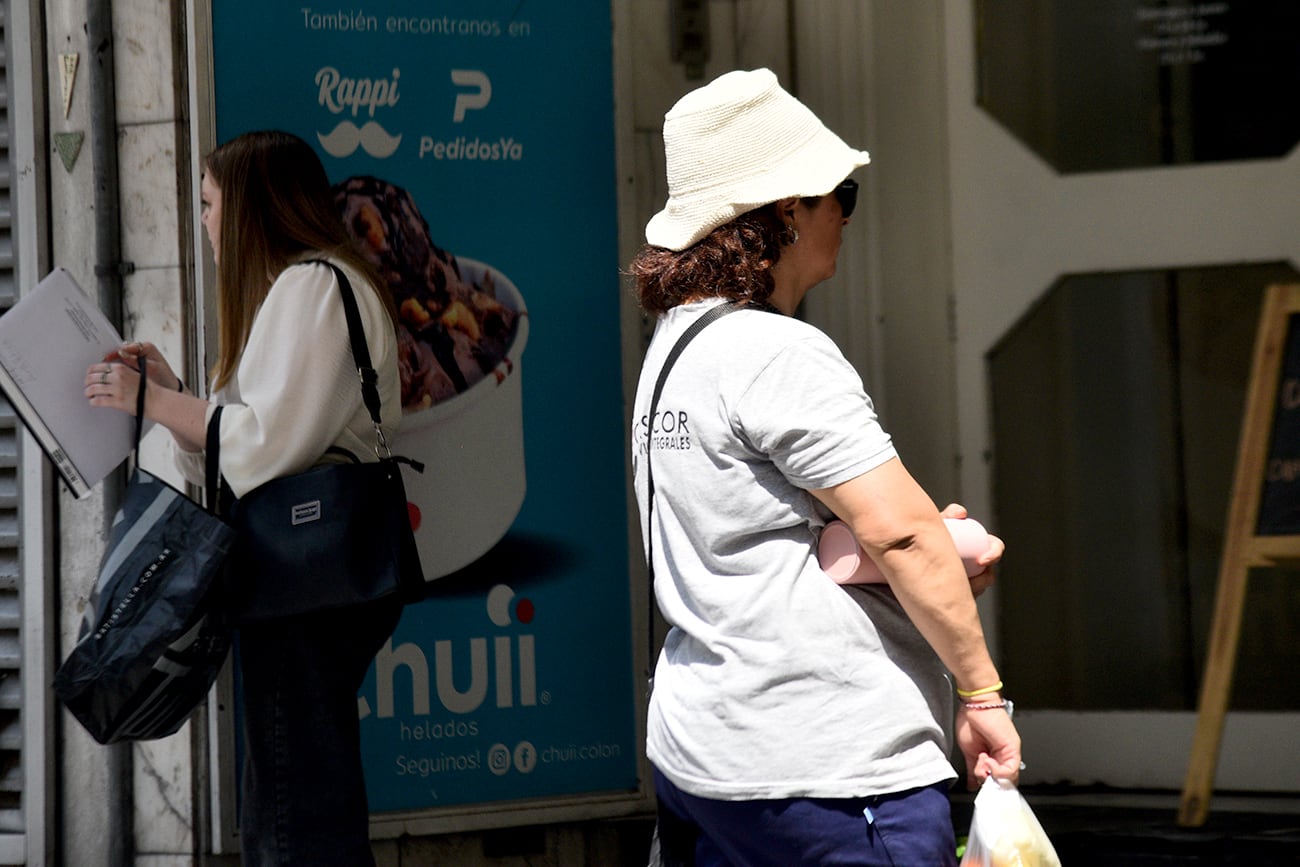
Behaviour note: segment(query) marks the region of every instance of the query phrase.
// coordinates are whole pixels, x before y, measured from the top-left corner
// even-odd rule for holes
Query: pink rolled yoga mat
[[[818,555],[821,567],[832,579],[841,584],[868,583],[883,583],[885,579],[875,562],[862,550],[848,525],[835,519],[825,526],[820,536]],[[966,568],[968,578],[978,574],[985,568],[976,563],[977,558],[989,549],[990,543],[988,533],[982,525],[973,519],[956,519],[944,518]]]

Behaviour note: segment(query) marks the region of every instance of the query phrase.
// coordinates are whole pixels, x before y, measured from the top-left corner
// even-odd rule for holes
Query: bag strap
[[[219,502],[221,481],[219,474],[219,426],[223,406],[216,405],[207,425],[205,448],[205,495],[206,508],[210,513],[218,515],[222,514]],[[139,379],[136,400],[133,452],[133,464],[138,468],[140,464],[139,450],[142,436],[147,385],[147,359],[143,354],[138,357],[139,369]]]
[[[653,550],[654,529],[652,520],[653,514],[653,501],[655,490],[652,471],[653,431],[656,410],[668,374],[687,345],[706,327],[721,317],[749,306],[748,301],[732,301],[715,306],[703,314],[687,328],[668,353],[655,384],[650,403],[646,455],[647,491],[647,543],[649,639],[648,668],[646,674],[648,686],[653,687],[653,675],[656,659],[655,622],[654,613],[656,606]]]
[[[378,372],[373,368],[357,303],[350,281],[341,268],[329,261],[316,259],[307,261],[326,265],[334,271],[340,289],[354,362],[357,368],[361,383],[362,397],[373,423],[376,437],[375,454],[382,460],[395,461],[409,465],[414,471],[423,473],[425,466],[422,462],[408,457],[392,454],[381,426],[381,401],[377,386]],[[338,449],[346,454],[346,450]]]
[[[233,500],[233,495],[225,485],[220,475],[219,461],[220,445],[220,421],[224,406],[215,404],[207,425],[205,448],[205,500],[208,511],[217,515],[228,515],[228,504],[225,499]]]
[[[142,353],[139,357],[139,377],[136,401],[133,449],[134,466],[139,466],[139,449],[142,436],[144,417],[146,388],[147,384],[147,359]]]
[[[357,369],[361,384],[362,398],[374,425],[376,436],[376,456],[392,458],[391,452],[381,428],[381,402],[377,387],[378,375],[372,365],[364,330],[354,292],[350,282],[343,270],[333,263],[323,259],[312,259],[307,262],[328,266],[334,273],[340,290],[354,363]]]

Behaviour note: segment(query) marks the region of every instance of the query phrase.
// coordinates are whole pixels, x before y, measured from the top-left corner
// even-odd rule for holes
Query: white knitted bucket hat
[[[785,198],[821,196],[830,192],[855,169],[870,162],[868,152],[853,149],[823,125],[811,111],[782,88],[772,70],[732,71],[683,96],[666,114],[663,128],[669,196],[666,206],[648,222],[645,231],[647,243],[679,252],[694,244],[717,227],[754,208]]]

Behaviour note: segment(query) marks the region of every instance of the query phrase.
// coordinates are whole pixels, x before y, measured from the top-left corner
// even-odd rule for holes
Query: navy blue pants
[[[681,791],[655,769],[654,778],[658,802],[658,831],[663,863],[669,867],[799,867],[803,865],[846,867],[956,867],[955,840],[946,783],[888,795],[857,798],[803,798],[739,801],[728,801],[700,798]]]
[[[366,605],[241,626],[237,638],[242,703],[244,752],[239,821],[243,864],[247,867],[372,867],[374,862],[369,843],[369,818],[360,753],[357,692],[373,657],[393,631],[401,614],[400,602],[388,599]]]

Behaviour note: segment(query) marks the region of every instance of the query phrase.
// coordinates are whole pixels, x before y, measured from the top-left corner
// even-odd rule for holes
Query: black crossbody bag
[[[364,462],[342,449],[330,449],[348,462],[318,465],[306,471],[269,481],[231,503],[225,513],[237,533],[227,563],[228,611],[234,623],[246,623],[356,605],[397,595],[407,602],[419,596],[425,586],[400,470],[403,463],[422,473],[423,464],[391,453],[381,428],[380,397],[354,293],[345,272],[330,262],[311,260],[334,270],[343,301],[353,357],[358,371],[363,400],[374,424],[378,461]]]

